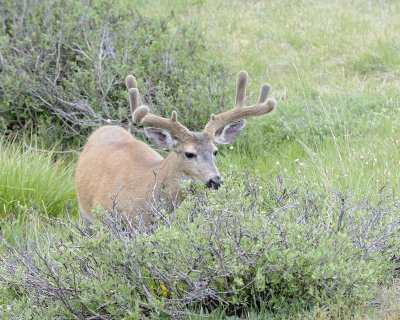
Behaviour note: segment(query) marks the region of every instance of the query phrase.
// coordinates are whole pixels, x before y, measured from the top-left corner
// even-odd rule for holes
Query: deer
[[[150,146],[137,139],[126,130],[116,125],[108,125],[98,128],[88,139],[79,157],[76,170],[76,186],[79,211],[85,226],[90,226],[95,218],[92,211],[99,205],[107,208],[111,206],[111,195],[117,194],[120,211],[131,221],[137,222],[140,215],[145,223],[152,223],[152,218],[148,210],[147,204],[154,195],[156,190],[163,190],[171,207],[179,204],[184,200],[180,188],[181,180],[187,178],[204,184],[209,188],[217,190],[223,183],[215,162],[218,150],[217,145],[231,143],[245,127],[246,118],[259,116],[269,113],[275,109],[276,101],[269,97],[270,85],[266,83],[262,85],[258,101],[255,105],[245,106],[245,98],[248,75],[246,71],[240,71],[237,77],[236,86],[236,103],[232,109],[217,115],[211,114],[208,122],[202,132],[191,131],[178,121],[177,112],[173,110],[169,119],[150,113],[149,107],[142,102],[135,77],[131,75],[127,76],[125,83],[127,87],[133,123],[139,127],[143,127],[144,133],[157,149],[168,149],[172,151],[164,158]]]

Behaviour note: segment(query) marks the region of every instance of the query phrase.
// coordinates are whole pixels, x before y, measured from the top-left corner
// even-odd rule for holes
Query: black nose
[[[206,184],[208,188],[212,188],[212,189],[216,190],[220,187],[223,182],[219,176],[217,176],[212,178],[206,183],[208,184]]]

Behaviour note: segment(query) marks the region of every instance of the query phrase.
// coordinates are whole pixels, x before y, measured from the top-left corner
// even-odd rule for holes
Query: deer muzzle
[[[218,176],[211,178],[206,184],[208,188],[210,188],[216,190],[223,184],[223,182],[220,177],[221,176]]]

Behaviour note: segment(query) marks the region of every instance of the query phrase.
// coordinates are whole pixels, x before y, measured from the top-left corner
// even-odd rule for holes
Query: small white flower
[[[278,161],[277,160],[276,165],[279,165],[281,163]]]
[[[366,158],[362,155],[360,155],[360,160],[364,160]]]
[[[264,188],[261,186],[259,186],[259,190],[262,190]]]
[[[230,145],[229,150],[233,150],[233,146],[231,146]]]
[[[106,123],[109,123],[107,124],[111,123],[111,119],[106,119]]]
[[[298,164],[300,162],[300,158],[299,160],[298,158],[293,161]]]

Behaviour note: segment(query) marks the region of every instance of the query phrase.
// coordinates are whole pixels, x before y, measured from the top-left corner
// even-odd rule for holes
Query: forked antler
[[[238,121],[249,117],[258,116],[271,112],[276,107],[276,102],[273,98],[268,99],[270,88],[269,84],[266,83],[262,85],[258,103],[252,106],[245,106],[244,102],[245,98],[245,93],[248,79],[248,75],[246,71],[242,71],[238,73],[237,82],[236,105],[232,110],[216,115],[212,114],[209,121],[202,132],[213,139],[218,129],[222,128],[226,124]]]
[[[174,137],[181,141],[188,139],[191,135],[190,131],[177,120],[177,115],[176,111],[173,111],[170,119],[162,117],[149,113],[149,108],[142,103],[135,78],[130,74],[126,79],[126,85],[129,91],[130,106],[132,114],[133,122],[139,125],[147,126],[147,125],[168,130]]]

